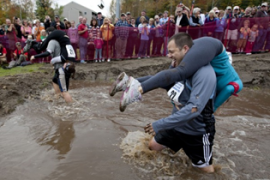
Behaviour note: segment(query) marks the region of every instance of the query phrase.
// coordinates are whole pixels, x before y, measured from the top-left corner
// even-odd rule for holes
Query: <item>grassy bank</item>
[[[0,77],[15,75],[19,74],[23,74],[35,72],[38,72],[43,71],[39,69],[43,66],[44,66],[43,64],[39,63],[36,64],[34,64],[26,66],[18,66],[14,68],[10,69],[6,69],[0,68]]]

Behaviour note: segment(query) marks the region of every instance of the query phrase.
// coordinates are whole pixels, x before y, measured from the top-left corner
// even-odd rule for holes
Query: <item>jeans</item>
[[[102,49],[97,49],[96,47],[95,52],[95,59],[102,59]]]
[[[256,39],[255,43],[253,47],[253,51],[256,51],[263,50],[264,43],[266,38],[267,32],[267,30],[265,29],[259,29],[259,34]]]
[[[141,40],[140,42],[140,46],[138,56],[141,57],[145,57],[146,51],[147,53],[148,40]]]
[[[79,37],[79,44],[80,54],[80,58],[81,60],[85,60],[86,58],[87,44],[87,39],[82,37]]]

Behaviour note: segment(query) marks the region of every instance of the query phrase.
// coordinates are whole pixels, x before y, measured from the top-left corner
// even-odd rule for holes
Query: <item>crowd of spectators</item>
[[[203,13],[200,8],[196,7],[192,9],[187,7],[181,3],[177,6],[175,12],[171,14],[167,11],[158,14],[153,17],[148,17],[144,9],[139,17],[132,17],[132,12],[122,13],[119,19],[112,20],[112,19],[105,17],[105,19],[99,11],[97,18],[89,20],[82,16],[78,17],[77,25],[74,19],[70,21],[66,18],[61,21],[59,16],[56,15],[53,20],[47,15],[43,23],[38,19],[33,21],[21,20],[15,17],[11,20],[6,18],[6,24],[0,26],[0,64],[13,60],[19,57],[20,53],[18,49],[19,44],[23,47],[27,38],[31,38],[41,42],[46,38],[46,28],[53,26],[56,29],[65,31],[70,38],[71,43],[76,51],[76,58],[78,62],[85,63],[89,60],[94,60],[91,62],[102,62],[106,61],[136,58],[148,58],[151,56],[166,56],[167,52],[167,45],[170,37],[179,32],[185,32],[190,34],[193,39],[205,36],[210,36],[218,39],[222,41],[227,50],[236,53],[244,53],[248,55],[254,53],[268,52],[270,48],[270,23],[268,3],[264,2],[259,7],[249,7],[242,9],[238,6],[228,6],[225,10],[215,7],[207,13]],[[23,55],[27,59],[27,55]]]

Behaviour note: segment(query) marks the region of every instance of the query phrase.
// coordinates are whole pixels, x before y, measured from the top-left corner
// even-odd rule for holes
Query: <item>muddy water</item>
[[[144,125],[171,114],[171,106],[163,90],[155,90],[145,95],[144,102],[130,105],[123,114],[118,109],[120,93],[111,98],[108,94],[108,84],[87,84],[82,85],[74,84],[70,92],[75,100],[74,104],[66,105],[62,99],[56,99],[51,91],[44,91],[39,99],[32,99],[17,108],[15,112],[5,117],[0,117],[0,179],[13,180],[75,180],[79,179],[104,180],[121,180],[156,179],[160,180],[189,179],[270,179],[269,165],[270,161],[269,149],[270,145],[270,96],[269,91],[261,90],[243,90],[239,98],[233,98],[217,112],[217,130],[214,149],[214,161],[217,172],[209,175],[202,174],[193,169],[189,160],[182,151],[174,154],[167,149],[160,153],[151,152],[147,148],[147,142],[151,137],[142,133]]]

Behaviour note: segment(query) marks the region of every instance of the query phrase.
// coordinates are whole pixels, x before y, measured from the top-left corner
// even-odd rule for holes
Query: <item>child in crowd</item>
[[[218,17],[216,21],[215,36],[215,38],[220,39],[218,40],[223,41],[225,27],[227,26],[226,19],[224,16],[225,12],[222,10],[221,9],[218,13]]]
[[[102,56],[102,49],[103,41],[100,35],[100,32],[97,32],[97,36],[94,41],[95,49],[95,62],[98,62],[98,59],[100,63],[101,62]]]
[[[249,33],[249,37],[247,41],[246,50],[246,55],[250,55],[252,51],[256,38],[259,34],[258,27],[258,25],[256,24],[254,24],[251,29]]]
[[[74,50],[75,50],[76,58],[77,60],[77,53],[78,43],[79,37],[77,28],[75,26],[75,21],[71,21],[71,26],[67,31],[67,35],[69,36],[71,44],[72,45]]]
[[[250,30],[249,26],[250,22],[249,20],[245,20],[244,23],[243,27],[240,28],[240,35],[239,39],[237,43],[237,52],[240,53],[244,52],[244,47],[245,49],[247,41],[250,31]]]
[[[112,42],[111,42],[114,35],[113,36],[114,25],[110,23],[109,18],[105,18],[103,22],[103,24],[100,29],[104,43],[103,50],[103,57],[102,61],[104,61],[104,57],[108,57],[107,62],[110,62],[110,59],[112,56],[111,48]]]
[[[147,48],[149,39],[150,27],[148,24],[148,22],[144,17],[144,19],[141,24],[139,24],[138,28],[141,35],[140,47],[139,50],[138,55],[138,59],[141,59],[141,57],[145,57],[146,51],[147,53]]]
[[[41,34],[40,38],[42,42],[44,41],[47,36],[47,34],[45,30],[43,30],[45,29],[41,30]]]
[[[99,27],[96,19],[92,19],[90,22],[91,29],[89,31],[88,49],[88,52],[87,53],[90,60],[95,59],[95,46],[94,42],[98,35],[97,35],[99,31],[99,35],[100,33],[100,29]]]

